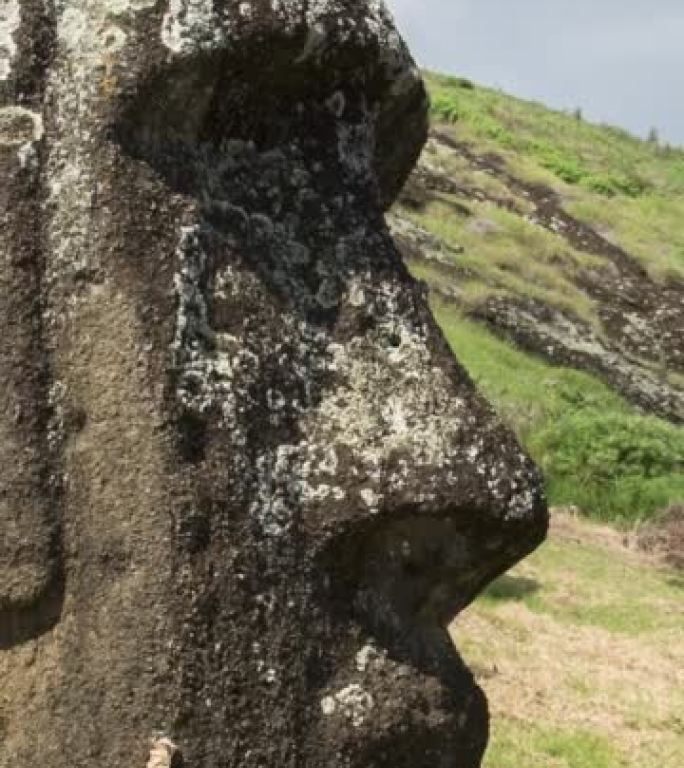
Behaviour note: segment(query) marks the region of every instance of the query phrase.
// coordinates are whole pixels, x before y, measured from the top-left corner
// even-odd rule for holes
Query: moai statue
[[[454,360],[428,309],[424,288],[408,276],[382,219],[417,157],[426,136],[426,96],[418,73],[383,4],[375,0],[0,0],[0,671],[0,768],[179,768],[475,768],[488,737],[486,701],[449,641],[446,626],[482,587],[534,548],[545,536],[546,514],[538,473]]]

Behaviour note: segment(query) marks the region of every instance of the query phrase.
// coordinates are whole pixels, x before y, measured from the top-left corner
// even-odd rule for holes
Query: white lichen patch
[[[355,658],[357,671],[363,673],[374,667],[380,667],[384,665],[386,658],[385,652],[381,651],[370,641],[358,651]]]
[[[48,162],[46,177],[50,180],[50,208],[54,213],[50,223],[51,257],[46,280],[49,285],[66,284],[75,275],[85,275],[98,266],[91,233],[93,206],[101,180],[94,166],[99,162],[101,154],[96,148],[97,130],[105,127],[97,116],[104,90],[116,88],[116,78],[111,75],[117,65],[117,56],[126,43],[126,23],[123,17],[153,4],[152,0],[73,0],[56,5],[56,41],[55,64],[50,73],[49,88],[54,109],[53,113],[55,133]],[[58,320],[48,313],[46,320],[48,326]]]
[[[358,684],[351,684],[338,692],[323,698],[320,703],[322,713],[328,717],[338,714],[344,717],[355,727],[361,727],[367,719],[374,705],[373,697]]]
[[[158,0],[107,0],[106,4],[109,16],[113,17],[122,16],[140,11],[155,6]]]
[[[155,4],[152,0],[115,0],[111,2],[85,2],[81,0],[66,7],[58,18],[58,39],[63,50],[68,52],[82,60],[88,57],[94,64],[105,55],[110,56],[123,48],[127,39],[122,18]]]
[[[15,147],[21,168],[28,168],[36,159],[35,143],[41,140],[44,132],[42,116],[22,107],[12,106],[0,109],[0,145]]]
[[[87,43],[96,47],[96,41],[88,37],[88,16],[84,9],[77,7],[67,7],[63,12],[59,18],[58,29],[58,36],[61,43],[67,51],[75,51],[82,50]]]
[[[281,445],[274,452],[261,455],[256,462],[256,497],[250,508],[250,514],[258,523],[265,536],[277,537],[288,531],[292,524],[297,506],[297,479],[300,474],[297,470],[300,452],[300,447],[293,445]]]
[[[0,144],[8,146],[19,146],[37,141],[42,138],[44,130],[42,116],[25,108],[17,106],[11,106],[0,109]]]
[[[381,497],[371,488],[364,488],[358,492],[365,505],[372,511],[377,511],[381,500]]]
[[[317,407],[317,421],[331,426],[337,443],[349,446],[356,455],[365,455],[365,464],[380,468],[385,458],[396,449],[412,455],[413,467],[405,467],[407,478],[417,466],[431,465],[440,468],[463,420],[461,410],[464,404],[449,395],[450,385],[442,371],[434,371],[427,342],[427,328],[414,323],[401,306],[401,286],[390,284],[374,285],[370,282],[364,286],[357,284],[350,287],[349,296],[365,296],[368,303],[375,302],[385,307],[377,321],[376,340],[358,338],[345,345],[329,344],[329,368],[337,372],[342,385],[339,390],[330,390]],[[361,232],[358,239],[348,239],[340,246],[349,251],[370,248]],[[375,495],[365,492],[364,499],[370,507],[376,502]],[[387,392],[401,392],[401,396],[386,397]]]
[[[214,47],[221,39],[221,29],[220,20],[215,13],[213,0],[170,0],[167,11],[162,20],[161,39],[165,46],[174,53],[184,53],[195,50]]]
[[[19,0],[0,0],[0,81],[8,79],[11,73],[12,65],[13,60],[16,54],[16,43],[14,37],[18,29],[21,22],[21,5]]]

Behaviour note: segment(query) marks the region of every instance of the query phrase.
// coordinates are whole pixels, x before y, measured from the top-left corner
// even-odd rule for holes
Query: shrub
[[[438,77],[438,81],[442,86],[460,88],[471,90],[475,89],[474,83],[467,78],[448,75],[442,75]]]
[[[583,177],[580,183],[586,188],[592,191],[605,196],[612,197],[620,194],[634,198],[641,196],[647,190],[648,186],[645,181],[634,175],[628,176],[608,174],[593,174]]]
[[[684,490],[684,433],[668,424],[652,417],[638,417],[625,413],[607,413],[590,408],[572,412],[548,425],[533,437],[534,450],[550,480],[550,493],[554,502],[578,504],[589,512],[603,518],[630,520],[645,518],[681,498]]]
[[[468,90],[474,90],[475,86],[474,86],[473,82],[466,78],[460,77],[462,78],[457,78],[458,82],[457,83],[458,87]]]
[[[618,192],[612,177],[600,175],[590,175],[582,179],[582,186],[596,193],[609,197],[615,196]]]

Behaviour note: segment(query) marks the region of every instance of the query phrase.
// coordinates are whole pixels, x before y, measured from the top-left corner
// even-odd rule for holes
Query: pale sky
[[[386,0],[419,63],[431,69],[466,76],[484,85],[500,87],[509,93],[565,109],[581,108],[588,119],[619,125],[644,137],[652,126],[657,128],[662,139],[684,146],[684,0]]]

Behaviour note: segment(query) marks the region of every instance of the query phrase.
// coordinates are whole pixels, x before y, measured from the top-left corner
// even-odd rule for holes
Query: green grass
[[[436,295],[432,305],[458,357],[546,473],[549,497],[554,504],[576,504],[592,516],[629,525],[684,497],[684,433],[663,421],[643,416],[594,377],[575,370],[550,366],[493,337],[483,328],[464,320],[451,304],[441,303]],[[455,78],[426,73],[432,97],[433,120],[478,155],[495,152],[513,175],[528,183],[542,183],[555,189],[567,210],[643,262],[656,280],[684,276],[684,152],[642,141],[618,129],[587,123],[575,117]],[[429,142],[423,162],[456,181],[465,193],[433,195],[420,209],[402,208],[398,212],[454,248],[453,263],[460,271],[451,279],[465,313],[493,296],[532,299],[589,322],[600,337],[604,332],[594,300],[584,291],[581,271],[607,267],[606,258],[576,250],[561,234],[546,230],[527,218],[534,208],[517,186],[508,184],[505,175],[487,172],[441,142]],[[432,264],[410,262],[412,273],[434,286],[449,285],[450,276]],[[675,372],[661,371],[674,386],[682,384]],[[483,191],[491,200],[479,201],[472,189]],[[465,216],[454,203],[469,209]]]
[[[504,159],[510,171],[529,182],[541,182],[553,187],[569,204],[570,210],[589,225],[607,230],[618,244],[642,261],[654,277],[684,276],[684,150],[660,146],[656,143],[641,140],[620,129],[579,120],[567,113],[549,109],[539,104],[515,98],[492,89],[462,85],[460,79],[427,72],[425,76],[432,98],[433,120],[481,153],[494,152]]]
[[[670,196],[654,193],[635,199],[598,200],[594,197],[584,196],[568,202],[567,210],[579,219],[589,223],[611,240],[619,244],[648,267],[651,274],[657,277],[684,277],[684,197]]]
[[[545,473],[550,501],[554,504],[575,504],[594,517],[628,525],[652,515],[669,504],[684,498],[684,431],[662,420],[641,415],[592,375],[572,369],[552,366],[497,338],[480,326],[463,318],[452,306],[434,300],[433,311],[456,355],[468,370],[480,389],[516,433]]]
[[[684,431],[662,420],[642,415],[595,376],[576,370],[551,365],[514,347],[463,316],[454,304],[433,294],[433,311],[458,359],[544,471],[551,505],[576,505],[596,521],[555,515],[550,540],[511,572],[497,580],[451,627],[457,644],[487,694],[492,711],[492,735],[483,768],[678,768],[684,764],[684,694],[677,679],[684,664],[682,645],[681,576],[623,546],[636,524],[684,497]],[[618,129],[598,125],[455,78],[428,74],[434,122],[480,157],[495,152],[509,173],[527,183],[552,187],[566,210],[643,263],[655,281],[684,277],[684,152],[640,140]],[[478,202],[468,191],[455,200],[469,208],[471,216],[457,215],[447,196],[435,196],[421,209],[400,212],[443,240],[464,250],[453,258],[460,270],[453,283],[464,311],[494,295],[533,298],[585,319],[601,334],[596,308],[582,287],[581,271],[607,265],[603,258],[576,251],[564,238],[527,221],[531,202],[501,173],[488,172],[435,141],[426,149],[426,162],[464,187],[481,189],[492,202]],[[449,273],[418,261],[409,265],[414,274],[433,285],[448,285]],[[681,373],[662,371],[674,386],[684,384]]]
[[[448,153],[443,151],[434,142],[428,142],[424,152],[424,159],[429,164],[441,166],[448,176],[458,181],[460,186],[481,189],[491,197],[504,201],[514,202],[520,211],[531,212],[534,208],[529,202],[513,194],[503,182],[485,171],[472,166],[467,159],[452,152]]]
[[[672,501],[684,499],[684,432],[656,418],[639,416],[621,411],[608,412],[590,407],[570,412],[541,428],[530,440],[530,446],[549,477],[548,493],[559,504],[576,504],[583,508],[590,508],[595,516],[610,519],[617,513],[623,521],[629,522],[662,508]]]
[[[493,732],[493,735],[484,764],[485,768],[617,768],[624,764],[612,744],[605,737],[584,729],[566,729],[537,727],[510,720],[497,725]]]
[[[425,76],[432,98],[432,111],[434,119],[458,126],[460,137],[489,143],[491,148],[513,149],[518,153],[532,158],[565,179],[567,183],[576,184],[587,178],[611,180],[614,188],[609,194],[637,195],[652,187],[664,187],[669,192],[684,193],[684,152],[675,149],[665,152],[655,144],[637,138],[620,129],[576,120],[565,112],[550,109],[540,104],[516,98],[492,89],[481,87],[465,89],[455,84],[452,78],[427,72]]]
[[[491,609],[502,603],[516,601],[535,613],[552,617],[561,624],[599,628],[614,634],[634,636],[661,631],[678,630],[682,623],[681,613],[670,610],[663,610],[663,606],[677,606],[681,596],[681,588],[665,580],[658,571],[645,569],[639,564],[608,557],[603,549],[583,543],[551,540],[537,553],[523,570],[524,575],[505,575],[491,585],[479,599],[481,607],[485,610]],[[561,572],[575,575],[569,588],[568,579],[545,579],[544,575]],[[615,590],[619,584],[619,595]]]
[[[594,266],[602,260],[575,250],[561,237],[534,225],[514,213],[488,203],[468,203],[473,215],[468,221],[455,216],[447,202],[437,201],[429,204],[420,212],[403,210],[401,214],[435,235],[448,244],[464,251],[454,257],[454,264],[468,271],[472,276],[471,280],[490,289],[480,291],[478,297],[483,298],[499,290],[512,295],[520,295],[536,299],[570,312],[592,323],[596,322],[593,302],[574,283],[572,277],[579,268]]]

